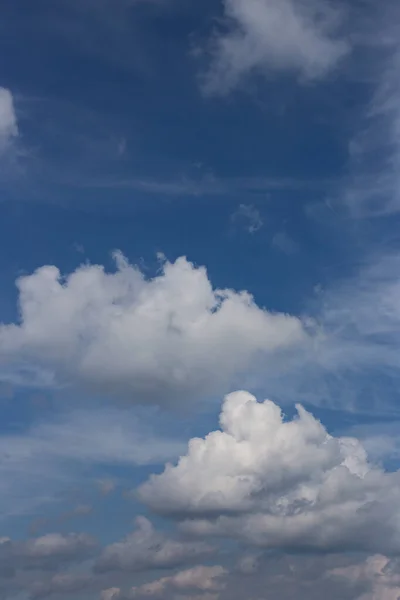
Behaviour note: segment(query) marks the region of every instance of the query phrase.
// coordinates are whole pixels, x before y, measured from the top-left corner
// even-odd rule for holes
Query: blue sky
[[[194,2],[179,0],[3,0],[0,9],[0,239],[0,596],[6,600],[130,600],[150,597],[185,600],[320,598],[359,600],[395,600],[400,594],[399,468],[400,214],[399,6],[392,0],[379,7],[369,0],[210,0]]]

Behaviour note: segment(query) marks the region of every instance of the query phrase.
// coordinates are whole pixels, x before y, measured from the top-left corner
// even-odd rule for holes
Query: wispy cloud
[[[3,519],[12,514],[33,510],[37,506],[54,498],[54,494],[59,491],[64,491],[74,485],[82,477],[82,466],[87,465],[109,467],[117,465],[133,466],[138,465],[155,464],[178,456],[182,449],[182,442],[178,439],[170,439],[157,435],[152,428],[136,418],[129,410],[99,409],[92,411],[76,411],[63,415],[51,421],[34,424],[31,428],[24,432],[12,434],[4,434],[0,436],[0,511]]]
[[[379,8],[379,15],[367,4],[371,15],[375,16],[373,25],[366,30],[360,44],[363,60],[368,62],[369,69],[364,62],[364,72],[369,84],[366,88],[370,98],[349,146],[349,179],[345,185],[343,194],[345,203],[353,216],[360,217],[383,216],[400,211],[400,179],[399,175],[400,163],[400,83],[398,75],[400,67],[400,55],[399,28],[400,9],[396,1],[390,0]]]
[[[4,152],[18,135],[18,128],[17,119],[13,96],[10,90],[1,87],[0,90],[0,152]]]
[[[273,237],[271,242],[273,247],[287,255],[292,255],[299,251],[299,245],[284,231],[280,231],[275,233]]]
[[[398,351],[400,340],[400,313],[399,309],[400,285],[399,273],[400,255],[395,253],[381,256],[369,256],[357,274],[334,284],[321,292],[308,309],[314,320],[310,323],[313,334],[301,352],[293,352],[282,361],[277,355],[265,367],[266,371],[262,380],[269,394],[283,400],[290,400],[287,393],[295,394],[299,400],[338,409],[383,413],[398,413],[397,392],[400,379],[400,361]]]
[[[252,234],[257,232],[262,228],[264,223],[259,210],[253,205],[249,204],[240,204],[239,206],[231,216],[231,222],[234,224],[238,224],[242,226],[248,233]]]

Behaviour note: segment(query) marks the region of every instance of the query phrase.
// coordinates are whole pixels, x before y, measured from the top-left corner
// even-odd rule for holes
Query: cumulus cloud
[[[340,554],[314,554],[298,553],[291,555],[284,553],[271,553],[267,552],[258,554],[258,568],[249,570],[234,569],[217,577],[211,585],[217,584],[220,589],[208,590],[159,584],[164,579],[151,582],[131,589],[123,590],[117,587],[104,590],[100,600],[136,600],[140,598],[172,598],[176,600],[233,600],[245,598],[264,598],[267,589],[269,598],[278,598],[282,600],[291,600],[295,598],[307,598],[307,600],[319,600],[323,598],[330,600],[388,600],[398,600],[393,596],[362,596],[373,589],[374,582],[372,577],[353,575],[355,569],[361,568],[363,557]],[[396,561],[392,559],[389,566],[381,570],[387,574],[397,572]],[[377,557],[379,559],[387,561],[386,557]],[[374,561],[375,557],[371,557],[367,562]],[[183,573],[190,573],[190,568]],[[390,582],[395,583],[394,577]]]
[[[274,71],[294,72],[304,79],[320,78],[333,69],[349,50],[349,43],[339,37],[338,30],[342,16],[338,7],[326,0],[224,0],[225,31],[215,35],[212,41],[212,62],[203,82],[204,92],[211,94],[223,94],[229,92],[240,84],[243,78],[253,73],[265,74]]]
[[[356,596],[356,600],[397,600],[400,596],[400,572],[398,560],[394,560],[382,555],[376,555],[367,558],[364,562],[357,564],[333,569],[328,572],[328,576],[347,580],[349,584],[355,587],[361,585],[368,587],[368,590]]]
[[[115,254],[117,271],[107,274],[101,266],[84,265],[68,276],[62,278],[58,269],[52,266],[42,267],[33,274],[19,279],[17,285],[19,292],[20,324],[0,325],[0,357],[3,363],[36,366],[52,373],[46,380],[62,383],[74,381],[82,383],[103,393],[120,394],[134,402],[175,403],[189,401],[227,386],[259,356],[291,346],[304,338],[304,327],[299,319],[282,314],[273,314],[258,307],[248,293],[213,289],[205,268],[198,268],[182,257],[174,263],[164,262],[160,274],[149,281],[119,253]]]
[[[225,584],[221,581],[221,577],[227,574],[227,570],[220,566],[198,566],[181,571],[171,576],[165,577],[146,584],[138,588],[133,588],[132,591],[135,595],[157,595],[164,592],[166,588],[171,587],[180,590],[196,589],[202,591],[218,591],[224,588]]]
[[[123,541],[112,544],[106,547],[96,562],[95,568],[96,572],[103,572],[116,570],[123,571],[138,571],[156,568],[162,569],[175,567],[192,561],[212,551],[211,547],[201,542],[195,541],[182,541],[171,539],[156,531],[150,521],[144,517],[136,517],[136,530],[128,535]]]
[[[2,565],[22,569],[51,569],[56,568],[61,564],[67,563],[81,559],[91,555],[95,549],[97,545],[94,539],[90,536],[86,534],[69,534],[51,533],[43,536],[22,541],[14,541],[7,538],[3,538],[0,543],[0,560]]]
[[[75,594],[87,588],[92,583],[92,576],[82,574],[64,573],[66,574],[56,574],[48,582],[35,582],[31,587],[30,593],[33,600],[39,600],[39,599],[58,594]]]
[[[195,590],[207,592],[210,591],[219,591],[225,588],[225,582],[220,580],[229,572],[221,566],[204,566],[200,565],[192,568],[177,572],[173,575],[161,578],[156,580],[131,589],[129,594],[133,597],[140,596],[149,596],[165,594],[166,590],[170,589],[178,591]]]
[[[400,515],[398,509],[400,494],[400,473],[388,473],[369,463],[364,449],[358,440],[344,437],[332,437],[319,422],[301,406],[297,406],[297,418],[285,420],[279,407],[269,400],[259,404],[255,397],[246,392],[236,392],[225,397],[220,418],[221,430],[213,431],[203,439],[195,438],[189,442],[187,453],[179,459],[177,465],[168,464],[161,475],[153,475],[138,489],[139,497],[154,511],[181,519],[185,531],[193,534],[230,536],[265,548],[302,549],[328,551],[355,550],[400,552]]]
[[[0,87],[0,152],[5,150],[5,149],[9,144],[18,134],[17,119],[14,104],[13,94],[7,88]]]

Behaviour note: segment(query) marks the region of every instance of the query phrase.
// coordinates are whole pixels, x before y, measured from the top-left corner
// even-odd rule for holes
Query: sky
[[[119,0],[3,0],[0,4],[0,392],[0,596],[2,600],[348,600],[399,600],[400,592],[400,12],[395,0]]]

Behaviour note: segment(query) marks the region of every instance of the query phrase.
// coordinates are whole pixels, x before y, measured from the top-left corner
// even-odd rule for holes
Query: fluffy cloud
[[[163,594],[167,588],[171,588],[177,590],[189,590],[212,591],[218,591],[224,588],[225,585],[221,578],[227,574],[227,570],[220,566],[198,566],[178,572],[171,576],[164,577],[157,580],[131,589],[131,597],[139,595],[149,596]]]
[[[7,88],[0,87],[0,151],[4,150],[12,139],[18,135],[17,119],[15,111],[13,96]]]
[[[291,549],[295,548],[326,551],[355,550],[400,552],[400,478],[398,473],[386,473],[368,462],[364,449],[356,439],[331,437],[320,422],[298,404],[298,416],[290,421],[284,419],[279,407],[269,400],[259,404],[248,392],[236,392],[225,397],[220,419],[221,431],[213,431],[203,439],[193,438],[189,443],[187,454],[181,457],[176,466],[168,464],[162,474],[153,476],[139,488],[139,497],[153,510],[182,520],[185,531],[201,535],[216,535],[231,536],[263,547]]]
[[[140,586],[141,594],[137,592],[137,588],[127,591],[117,588],[111,588],[104,590],[100,600],[136,600],[140,598],[172,598],[176,600],[240,600],[244,598],[264,598],[268,589],[268,598],[278,598],[282,600],[290,600],[297,598],[312,600],[324,599],[329,600],[397,600],[397,595],[382,595],[385,591],[382,586],[375,596],[371,595],[377,583],[384,577],[391,582],[385,587],[395,589],[398,569],[396,561],[381,556],[371,557],[362,562],[362,557],[339,554],[323,554],[311,555],[304,553],[289,554],[269,552],[258,555],[259,568],[244,571],[236,569],[224,574],[218,582],[225,585],[219,590],[197,592],[190,588],[182,589],[167,586],[163,588],[162,596],[157,594],[158,586],[150,583],[147,590],[146,585]]]
[[[3,566],[8,565],[13,568],[28,569],[49,569],[56,568],[58,565],[83,558],[91,555],[96,546],[95,540],[90,536],[86,534],[69,534],[65,535],[57,533],[52,533],[36,538],[29,539],[25,541],[13,541],[7,538],[0,539],[0,561]]]
[[[201,556],[210,553],[213,548],[201,542],[180,541],[171,539],[156,531],[150,522],[145,517],[137,517],[136,522],[136,530],[127,536],[123,541],[112,544],[104,549],[95,566],[96,572],[103,572],[116,570],[127,571],[137,571],[155,568],[172,568],[192,561]]]
[[[226,583],[223,579],[229,572],[221,566],[204,566],[200,565],[195,567],[180,571],[172,575],[155,580],[136,587],[132,587],[128,592],[123,593],[120,588],[109,588],[101,592],[101,600],[133,600],[139,597],[164,596],[170,592],[187,593],[204,592],[196,596],[190,596],[190,598],[197,598],[205,600],[213,598],[218,598],[218,594],[211,594],[211,592],[221,592],[225,587]],[[187,595],[178,597],[190,599]]]
[[[51,372],[50,381],[55,377],[58,382],[79,381],[103,393],[122,394],[135,402],[176,403],[214,392],[222,386],[230,385],[239,372],[243,372],[258,355],[288,347],[304,338],[304,328],[297,318],[281,314],[272,314],[259,308],[248,293],[213,289],[204,268],[197,268],[182,257],[174,263],[164,262],[160,275],[148,281],[138,269],[130,265],[120,254],[116,254],[117,272],[107,274],[102,267],[84,265],[63,279],[55,266],[42,267],[33,274],[19,279],[18,283],[21,324],[0,325],[0,359],[10,365],[33,365]]]
[[[17,541],[6,538],[0,538],[0,597],[6,600],[17,597],[18,593],[24,591],[31,598],[41,598],[56,593],[71,592],[81,588],[88,584],[91,577],[58,573],[59,568],[69,567],[77,562],[91,558],[97,548],[97,543],[92,537],[85,534],[65,534],[53,533],[40,537]]]
[[[327,574],[331,577],[345,579],[354,587],[361,585],[369,587],[368,591],[358,595],[356,600],[398,600],[400,596],[400,573],[398,561],[392,560],[385,556],[380,555],[376,555],[367,558],[363,563],[333,569]]]
[[[237,86],[243,77],[253,72],[264,73],[274,70],[279,71],[292,71],[307,79],[319,78],[329,72],[349,50],[347,43],[337,36],[337,29],[342,17],[338,8],[334,8],[327,0],[225,0],[224,5],[227,30],[214,38],[212,63],[203,83],[205,93],[227,93]]]

